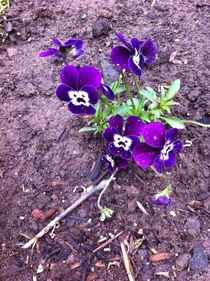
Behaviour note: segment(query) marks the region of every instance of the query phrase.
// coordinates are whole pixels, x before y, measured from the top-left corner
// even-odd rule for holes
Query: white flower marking
[[[166,143],[161,151],[160,159],[164,161],[169,159],[169,152],[173,150],[174,146],[173,143]]]
[[[118,147],[122,147],[125,148],[123,149],[127,151],[129,150],[132,143],[132,140],[131,139],[124,136],[123,136],[116,134],[114,136],[114,146],[118,148]]]
[[[83,91],[69,91],[68,93],[72,103],[76,106],[77,106],[81,105],[89,107],[88,106],[90,105],[88,93]]]
[[[136,49],[135,51],[135,55],[133,57],[133,61],[136,66],[140,69],[141,69],[139,65],[140,57],[140,55]]]
[[[107,154],[106,153],[105,157],[110,163],[113,168],[114,168],[115,164],[114,159],[113,161],[112,157]]]

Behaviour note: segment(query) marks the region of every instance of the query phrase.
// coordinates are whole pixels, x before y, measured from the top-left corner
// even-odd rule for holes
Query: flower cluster
[[[157,174],[161,176],[163,172],[163,168],[171,168],[175,164],[177,156],[182,149],[182,141],[176,139],[179,133],[179,129],[184,127],[183,123],[179,118],[165,116],[165,112],[170,113],[170,106],[177,104],[172,99],[178,91],[180,86],[179,79],[172,83],[167,92],[161,85],[161,93],[159,97],[152,88],[147,87],[146,90],[140,90],[136,77],[140,79],[145,64],[150,64],[155,63],[158,51],[158,46],[150,39],[141,41],[133,37],[129,43],[122,34],[117,34],[117,38],[123,46],[114,47],[111,52],[110,58],[117,70],[121,72],[119,80],[110,85],[104,83],[102,75],[99,70],[92,66],[76,67],[68,64],[60,71],[60,78],[61,82],[56,89],[56,95],[62,102],[67,102],[69,111],[74,114],[87,114],[92,116],[87,127],[82,128],[80,131],[93,131],[103,133],[106,148],[103,148],[102,161],[107,164],[108,172],[115,173],[116,169],[125,169],[129,166],[129,161],[133,160],[139,167],[144,168],[151,167]],[[68,57],[75,59],[84,54],[83,45],[83,41],[78,39],[70,39],[63,44],[58,39],[54,38],[53,41],[57,48],[49,48],[45,51],[40,53],[40,57],[44,57],[53,56],[59,59],[64,59],[65,64]],[[154,196],[151,202],[156,205],[162,205],[166,208],[173,203],[170,198],[170,194],[165,188],[164,191]],[[125,77],[125,72],[131,72],[136,88],[136,93],[131,93]],[[126,92],[128,99],[122,102],[121,93]],[[166,129],[167,124],[173,128]],[[165,124],[163,125],[161,120],[164,120]]]

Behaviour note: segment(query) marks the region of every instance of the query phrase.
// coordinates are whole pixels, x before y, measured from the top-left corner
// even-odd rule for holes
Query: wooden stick
[[[105,247],[107,245],[112,241],[118,237],[123,233],[125,232],[123,231],[119,233],[115,236],[111,238],[107,241],[105,242],[101,245],[95,249],[93,250],[93,254],[94,253],[100,249]]]
[[[69,213],[91,196],[95,193],[103,189],[108,186],[114,178],[112,174],[108,180],[104,180],[102,181],[83,196],[76,201],[63,212],[59,215],[53,220],[45,227],[33,238],[21,247],[24,249],[26,249],[30,247],[35,245],[39,239],[47,233],[48,233],[50,229],[51,229],[58,224],[57,223]]]
[[[120,244],[122,253],[122,255],[125,267],[129,280],[130,281],[135,281],[135,279],[132,267],[131,266],[131,265],[128,254],[126,248],[124,240],[123,240],[119,242],[121,243]]]

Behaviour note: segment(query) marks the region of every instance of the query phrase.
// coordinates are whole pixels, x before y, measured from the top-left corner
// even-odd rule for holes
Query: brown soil
[[[151,37],[159,48],[158,58],[155,64],[144,69],[140,87],[149,86],[155,88],[161,83],[169,84],[176,79],[181,79],[180,106],[174,108],[172,114],[184,119],[209,122],[210,110],[209,87],[210,67],[209,33],[210,27],[210,6],[207,0],[155,0],[109,0],[82,0],[49,1],[33,0],[12,0],[10,8],[4,12],[5,18],[1,17],[3,26],[0,50],[1,56],[0,66],[1,82],[0,90],[1,110],[0,169],[0,240],[1,244],[0,277],[1,281],[56,280],[75,280],[120,281],[129,280],[121,256],[119,240],[115,240],[93,255],[92,250],[100,245],[99,241],[101,237],[110,238],[109,233],[116,234],[123,230],[129,245],[141,236],[137,233],[142,230],[145,239],[140,247],[135,251],[130,248],[129,253],[136,280],[202,280],[210,280],[210,272],[208,266],[192,266],[196,247],[201,246],[206,261],[210,255],[209,212],[210,172],[210,154],[209,129],[188,125],[179,135],[184,143],[191,141],[193,145],[184,147],[175,167],[167,172],[172,184],[174,204],[165,211],[160,207],[155,207],[150,204],[151,197],[158,191],[164,189],[164,182],[158,178],[149,170],[143,170],[132,164],[127,170],[118,173],[115,181],[102,198],[102,203],[115,211],[113,219],[106,222],[100,222],[97,206],[98,193],[90,198],[62,220],[58,228],[54,230],[54,239],[47,234],[39,241],[38,249],[21,250],[21,246],[36,234],[51,220],[81,196],[82,186],[89,187],[92,183],[90,178],[93,166],[102,145],[101,137],[77,132],[86,123],[85,116],[76,116],[69,113],[64,105],[55,97],[55,89],[59,82],[59,74],[63,63],[49,59],[40,59],[38,54],[51,44],[51,38],[56,37],[62,41],[72,38],[84,39],[86,55],[73,62],[82,65],[92,65],[101,70],[100,59],[101,55],[109,61],[110,49],[118,44],[115,33],[121,33],[128,39],[136,37],[142,40]],[[35,208],[45,213],[53,212],[45,221],[33,217]],[[158,253],[168,253],[168,259],[151,261],[151,254]],[[142,214],[135,201],[140,201],[150,215]],[[37,273],[38,265],[43,263],[43,272]],[[75,241],[77,246],[73,246],[69,236]],[[79,267],[72,268],[77,262]],[[109,264],[115,260],[119,263]],[[198,200],[190,205],[193,200]]]

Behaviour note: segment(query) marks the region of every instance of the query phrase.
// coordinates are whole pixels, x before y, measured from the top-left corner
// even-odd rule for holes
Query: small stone
[[[110,11],[106,10],[102,10],[101,15],[102,17],[110,19],[111,17],[112,19],[112,13]]]
[[[103,78],[105,83],[109,85],[118,80],[119,79],[119,75],[117,71],[111,66],[113,65],[110,65],[108,61],[102,57],[101,56],[100,61],[103,72]]]
[[[193,271],[197,271],[201,272],[202,271],[206,271],[208,268],[208,259],[206,255],[202,246],[200,245],[196,247],[195,247],[193,251],[193,256],[190,260],[190,269]]]
[[[12,57],[16,55],[17,53],[17,49],[13,48],[14,47],[9,47],[8,49],[7,47],[7,52],[9,57]]]
[[[138,254],[141,262],[142,261],[148,256],[148,254],[147,250],[140,249],[139,251],[138,249]]]
[[[110,23],[109,20],[104,18],[105,19],[98,19],[93,25],[92,29],[93,37],[99,37],[103,35],[107,35],[109,30],[111,29]]]
[[[87,17],[87,15],[85,14],[81,16],[81,19],[86,19]]]
[[[198,219],[194,218],[188,218],[184,226],[185,229],[187,229],[188,233],[192,235],[196,235],[200,230],[200,221]]]
[[[156,13],[154,12],[148,12],[147,15],[151,20],[154,20],[158,17]]]
[[[182,271],[188,266],[189,260],[191,257],[191,255],[186,253],[182,254],[180,254],[176,261],[177,269],[180,271]]]

